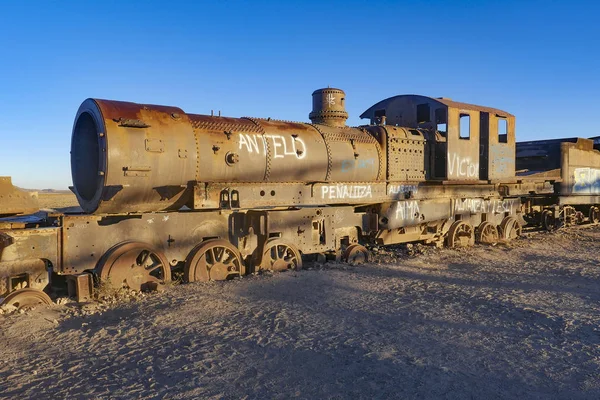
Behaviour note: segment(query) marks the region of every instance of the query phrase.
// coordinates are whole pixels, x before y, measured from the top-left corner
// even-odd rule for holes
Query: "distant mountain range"
[[[73,193],[70,190],[66,189],[29,189],[18,187],[17,188],[19,189],[28,192],[35,192],[47,194],[69,194]]]

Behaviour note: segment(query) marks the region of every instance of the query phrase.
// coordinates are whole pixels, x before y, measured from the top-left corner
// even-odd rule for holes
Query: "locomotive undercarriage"
[[[466,187],[459,185],[412,185],[408,191],[393,194],[398,200],[359,205],[336,205],[243,210],[232,208],[217,210],[95,215],[85,214],[48,214],[41,217],[16,217],[0,221],[0,291],[5,303],[21,306],[52,302],[45,292],[57,282],[65,282],[68,294],[82,301],[92,300],[94,285],[99,282],[118,288],[125,287],[136,290],[150,290],[177,278],[187,282],[224,280],[266,270],[279,271],[302,268],[302,259],[315,254],[317,258],[356,263],[368,261],[370,256],[368,246],[418,242],[437,246],[462,247],[476,243],[489,244],[511,240],[520,235],[522,225],[537,225],[549,230],[573,224],[596,223],[600,220],[600,209],[594,196],[558,197],[524,194],[530,189],[541,185],[528,183],[510,187],[483,185]],[[511,192],[514,197],[483,196],[494,192],[494,186],[497,192]],[[473,193],[472,197],[460,197],[467,192]]]
[[[596,224],[600,222],[600,199],[596,196],[557,196],[543,197],[535,197],[527,198],[523,204],[523,216],[528,225],[537,226],[549,231],[555,230],[564,227],[586,223]]]
[[[493,184],[469,190],[480,197],[455,197],[466,188],[459,185],[418,187],[414,185],[411,190],[392,194],[405,200],[359,205],[337,205],[244,210],[238,209],[97,215],[83,214],[51,214],[30,222],[4,222],[0,258],[1,294],[14,304],[27,304],[32,301],[41,302],[39,292],[50,287],[52,278],[65,276],[69,294],[81,301],[91,300],[94,282],[138,290],[152,289],[171,280],[175,275],[187,282],[217,280],[223,280],[265,270],[301,269],[303,256],[316,255],[320,258],[357,263],[369,260],[368,244],[393,244],[419,241],[435,245],[464,246],[512,239],[518,234],[522,223],[519,198],[484,197],[480,195],[493,193]],[[422,199],[428,194],[439,198]]]

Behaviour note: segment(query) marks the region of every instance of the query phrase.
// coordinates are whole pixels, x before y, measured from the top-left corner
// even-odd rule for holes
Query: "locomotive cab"
[[[514,165],[515,149],[515,116],[501,110],[452,101],[446,98],[434,98],[417,95],[399,95],[379,102],[361,114],[360,118],[369,118],[373,125],[401,126],[415,129],[419,128],[427,133],[427,144],[424,159],[427,179],[447,181],[487,181],[494,182],[514,179],[515,173]]]

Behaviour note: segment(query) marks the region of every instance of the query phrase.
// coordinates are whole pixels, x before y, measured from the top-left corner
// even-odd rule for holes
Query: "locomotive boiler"
[[[383,180],[384,159],[380,144],[367,130],[345,127],[347,115],[344,109],[345,93],[338,89],[322,89],[313,92],[313,110],[310,115],[314,124],[289,122],[255,118],[241,118],[188,114],[179,108],[92,99],[85,100],[78,111],[73,131],[71,152],[73,188],[83,209],[92,213],[148,212],[180,209],[184,205],[197,209],[192,200],[193,187],[205,183],[235,182],[248,183],[263,182],[280,183],[339,182],[377,182]],[[358,195],[361,189],[352,187],[348,196]],[[215,202],[204,208],[219,208]],[[261,199],[268,203],[271,190],[266,198]]]

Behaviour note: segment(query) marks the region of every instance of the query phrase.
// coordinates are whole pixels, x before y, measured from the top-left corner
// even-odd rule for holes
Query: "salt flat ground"
[[[600,227],[585,227],[553,233],[534,233],[507,246],[482,246],[461,250],[426,248],[423,254],[409,256],[404,249],[378,251],[376,262],[362,266],[332,264],[294,272],[249,277],[227,282],[170,285],[163,293],[127,297],[112,305],[77,305],[72,303],[37,309],[22,314],[0,315],[0,398],[165,398],[180,399],[213,398],[281,399],[290,398],[335,398],[504,399],[527,398],[600,399]]]
[[[38,195],[38,199],[39,205],[41,209],[56,209],[66,211],[76,212],[80,212],[81,210],[78,205],[76,197],[73,193],[47,193],[39,192]]]

